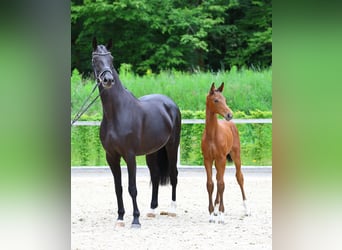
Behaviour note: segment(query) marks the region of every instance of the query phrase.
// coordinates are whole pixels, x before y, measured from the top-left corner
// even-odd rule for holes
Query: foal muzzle
[[[228,113],[228,115],[227,113],[225,117],[224,115],[225,120],[229,121],[233,118],[233,114],[232,113]]]

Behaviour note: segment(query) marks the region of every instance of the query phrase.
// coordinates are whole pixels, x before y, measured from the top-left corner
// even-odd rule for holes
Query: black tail
[[[228,162],[233,162],[233,161],[230,154],[228,154],[226,158],[227,158]]]
[[[164,147],[158,151],[158,162],[160,177],[160,184],[163,185],[169,184],[170,180],[170,172],[168,159],[167,154],[165,147]]]

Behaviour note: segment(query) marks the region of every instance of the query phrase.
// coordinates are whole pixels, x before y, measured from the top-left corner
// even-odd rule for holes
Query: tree
[[[94,36],[104,43],[110,38],[114,40],[113,53],[115,66],[119,67],[121,63],[130,63],[134,72],[144,74],[150,69],[155,72],[165,69],[175,69],[185,71],[197,69],[208,70],[228,69],[234,65],[239,67],[255,65],[266,67],[271,65],[271,35],[272,31],[271,22],[271,0],[228,0],[187,1],[173,0],[98,0],[94,1],[88,0],[72,0],[71,14],[72,28],[72,67],[77,68],[82,72],[91,72],[90,56],[91,50],[91,41]]]

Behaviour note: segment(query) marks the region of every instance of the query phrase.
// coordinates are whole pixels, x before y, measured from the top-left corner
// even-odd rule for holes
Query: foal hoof
[[[211,213],[209,219],[209,223],[216,223],[214,215],[215,216],[217,216],[213,214],[215,213]]]
[[[115,228],[121,228],[125,227],[125,224],[123,220],[117,220],[115,226]]]
[[[251,210],[247,202],[247,200],[244,200],[243,203],[244,208],[245,216],[251,216]]]
[[[224,219],[224,214],[221,212],[219,212],[218,219],[218,224],[225,224]]]

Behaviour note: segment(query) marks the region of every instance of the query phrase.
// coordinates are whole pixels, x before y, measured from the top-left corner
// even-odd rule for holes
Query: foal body
[[[236,169],[236,178],[241,190],[242,196],[247,214],[246,199],[243,184],[244,186],[244,178],[241,170],[240,147],[240,142],[238,130],[234,123],[231,121],[232,117],[232,112],[226,104],[226,101],[222,93],[224,85],[223,82],[220,87],[216,90],[213,82],[206,100],[206,117],[205,128],[203,133],[201,146],[207,177],[207,189],[209,197],[209,208],[210,217],[209,222],[215,222],[213,215],[216,215],[217,211],[214,212],[214,205],[212,199],[212,194],[214,189],[214,185],[212,177],[212,165],[215,164],[217,185],[217,193],[215,201],[215,208],[218,206],[219,216],[219,223],[224,223],[223,215],[224,211],[223,197],[224,189],[225,189],[224,176],[227,159],[233,159]],[[218,120],[217,115],[218,114],[222,115],[226,120]]]

